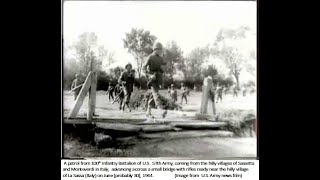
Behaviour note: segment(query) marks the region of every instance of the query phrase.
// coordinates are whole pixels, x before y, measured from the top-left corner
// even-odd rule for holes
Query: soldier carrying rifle
[[[161,57],[162,51],[162,44],[158,42],[156,43],[155,43],[153,48],[154,52],[149,57],[147,61],[144,65],[142,70],[146,73],[149,78],[148,84],[147,82],[148,87],[151,87],[152,95],[153,98],[149,99],[148,102],[147,113],[147,117],[152,116],[151,113],[151,109],[153,105],[153,101],[156,107],[157,108],[165,109],[165,110],[162,114],[163,119],[166,116],[167,112],[166,107],[167,109],[167,105],[163,105],[161,102],[159,95],[159,87],[162,83],[162,76],[164,72],[164,67],[166,63],[166,61]]]
[[[188,89],[187,90],[186,86],[184,86],[184,83],[181,83],[182,96],[181,97],[181,103],[180,104],[184,103],[183,102],[183,99],[185,99],[187,105],[187,101]]]
[[[135,76],[134,75],[135,71],[133,69],[132,71],[132,66],[129,62],[125,67],[126,71],[122,72],[122,73],[120,76],[118,81],[121,86],[121,88],[123,92],[124,97],[123,102],[120,102],[120,110],[122,110],[124,111],[126,104],[130,113],[131,111],[129,105],[131,94],[133,91],[133,85],[135,80]]]
[[[70,92],[74,91],[74,100],[76,100],[79,93],[81,89],[80,75],[77,73],[75,76],[75,78],[72,83]]]
[[[171,98],[172,101],[175,102],[177,101],[177,90],[175,89],[173,84],[171,84],[171,89],[169,90],[169,94]]]
[[[109,99],[110,102],[110,99],[114,100],[114,98],[113,94],[115,89],[111,82],[110,81],[107,92]]]
[[[220,98],[220,102],[222,102],[222,96],[224,88],[224,86],[222,86],[218,88],[217,91],[217,102],[216,102],[217,104]]]

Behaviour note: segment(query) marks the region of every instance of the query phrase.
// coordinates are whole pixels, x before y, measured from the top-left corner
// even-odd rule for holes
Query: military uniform
[[[126,104],[129,108],[129,103],[131,95],[131,94],[133,91],[134,77],[134,73],[130,71],[131,72],[125,71],[120,75],[118,82],[120,83],[118,84],[122,84],[122,90],[124,94],[124,98],[122,108],[123,111]]]
[[[151,87],[153,99],[150,99],[148,103],[148,105],[151,105],[152,104],[152,100],[154,100],[155,105],[160,108],[163,108],[161,102],[159,98],[159,87],[162,83],[162,78],[163,70],[161,67],[161,66],[166,64],[166,63],[161,56],[153,54],[148,58],[148,59],[146,63],[143,67],[149,77],[148,86]]]
[[[187,95],[188,91],[186,87],[182,85],[181,90],[182,90],[181,103],[182,105],[183,99],[185,99],[187,105]]]
[[[115,87],[114,94],[115,92],[115,96],[116,96],[120,93],[121,89],[120,84],[117,84]]]
[[[72,89],[80,85],[81,83],[79,79],[77,78],[75,79],[74,79],[72,83],[71,88]],[[80,92],[81,88],[78,88],[74,90],[74,100],[76,100]]]
[[[245,97],[247,92],[247,90],[245,88],[243,91],[243,97]]]
[[[219,98],[221,103],[222,101],[222,99],[223,87],[219,87],[221,88],[218,88],[217,93],[218,94],[217,101],[218,103]]]
[[[177,101],[177,90],[173,88],[175,87],[171,86],[171,89],[169,90],[169,94],[172,101],[175,102]]]
[[[112,100],[114,100],[114,96],[113,95],[115,88],[110,84],[108,88],[108,92],[109,102],[112,97]]]
[[[233,97],[236,97],[234,96],[238,97],[238,88],[236,86],[233,90]]]

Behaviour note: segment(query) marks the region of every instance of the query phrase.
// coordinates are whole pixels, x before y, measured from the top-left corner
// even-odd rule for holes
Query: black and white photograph
[[[63,108],[62,127],[62,149],[64,158],[82,157],[97,158],[119,157],[213,159],[257,159],[258,129],[257,98],[257,1],[62,1],[62,40],[63,44],[62,63],[62,102]]]

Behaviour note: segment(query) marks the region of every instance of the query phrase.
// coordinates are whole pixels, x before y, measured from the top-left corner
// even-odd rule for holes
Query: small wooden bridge
[[[121,116],[121,118],[109,117],[105,115],[103,116],[95,116],[96,87],[97,77],[95,72],[90,72],[81,88],[80,92],[72,109],[67,116],[63,117],[63,127],[78,126],[86,127],[94,131],[96,144],[107,138],[117,139],[127,137],[152,138],[156,139],[163,138],[169,139],[172,138],[208,137],[216,136],[223,137],[229,137],[233,136],[233,132],[222,130],[227,124],[224,122],[216,122],[214,117],[215,111],[215,104],[211,100],[212,88],[212,80],[210,78],[205,78],[203,88],[200,112],[201,113],[189,115],[184,114],[178,111],[172,111],[168,110],[168,114],[166,118],[156,118],[160,117],[160,110],[155,110],[153,111],[155,118],[149,119],[145,118],[143,113],[139,118],[130,118],[130,114],[125,117]],[[85,98],[85,97],[89,92],[89,102],[88,111],[86,116],[77,116]],[[212,115],[207,114],[208,101],[211,101],[214,114]]]

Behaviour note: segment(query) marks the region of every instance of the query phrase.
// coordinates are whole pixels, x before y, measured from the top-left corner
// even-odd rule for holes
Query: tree
[[[224,84],[225,78],[226,77],[222,74],[216,74],[213,78],[213,83],[216,83],[214,84],[219,83],[220,85]]]
[[[90,70],[91,71],[97,71],[101,70],[102,62],[97,56],[98,47],[97,42],[98,38],[96,34],[92,32],[91,33],[85,32],[87,33],[84,33],[79,36],[79,40],[74,44],[73,48],[74,48],[76,53],[75,54],[76,57],[79,61],[80,69],[81,73],[86,74],[88,74]]]
[[[255,87],[256,85],[255,81],[251,80],[248,80],[247,84],[245,84],[249,87]]]
[[[214,43],[214,46],[211,52],[215,55],[222,59],[226,65],[229,69],[231,74],[235,77],[238,89],[240,87],[239,80],[241,71],[242,71],[245,66],[248,70],[251,67],[246,64],[247,59],[244,55],[242,50],[238,50],[244,45],[241,45],[240,41],[246,38],[246,32],[250,30],[247,26],[242,26],[237,29],[221,29],[218,33],[216,39]],[[253,56],[253,52],[250,52],[250,55]]]
[[[106,48],[105,50],[104,46],[99,46],[98,51],[99,55],[99,59],[101,62],[106,61],[107,61],[107,65],[109,65],[109,66],[113,63],[115,62],[114,56],[114,52],[109,52]]]
[[[225,79],[225,85],[229,86],[228,87],[232,86],[234,82],[232,77],[229,77]]]
[[[218,74],[218,70],[213,65],[209,65],[208,67],[203,69],[203,74],[206,78],[206,76],[211,76],[214,80],[214,77]]]
[[[128,49],[128,53],[132,54],[134,57],[137,63],[137,69],[138,77],[140,80],[142,69],[142,67],[144,63],[145,58],[153,52],[152,47],[156,39],[157,39],[156,36],[150,34],[150,32],[145,30],[141,29],[132,28],[130,33],[126,33],[125,35],[126,35],[125,39],[123,39],[124,44],[124,48]]]
[[[186,75],[188,80],[193,79],[193,81],[200,81],[202,77],[202,65],[207,57],[209,57],[210,53],[209,48],[208,46],[200,48],[198,47],[192,50],[185,60],[186,62],[186,68],[187,70]]]
[[[166,62],[167,62],[166,67],[166,71],[165,75],[168,77],[172,84],[173,80],[173,76],[177,73],[177,70],[182,70],[184,66],[180,64],[183,64],[183,57],[182,55],[183,53],[180,48],[175,41],[172,41],[168,43],[164,49],[164,55],[163,57]]]
[[[72,58],[68,59],[70,58],[66,59],[64,59],[63,68],[63,81],[64,89],[70,89],[72,82],[75,78],[75,76],[79,71],[79,65],[76,61],[76,60]]]
[[[117,67],[110,69],[110,75],[113,79],[118,80],[122,72],[126,70],[122,67],[121,66],[117,66]]]

